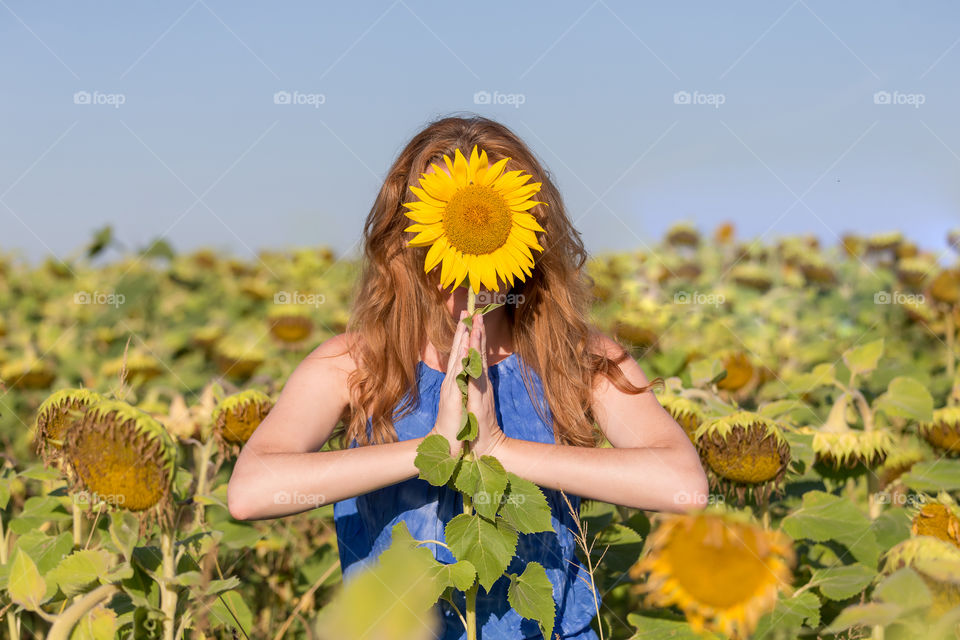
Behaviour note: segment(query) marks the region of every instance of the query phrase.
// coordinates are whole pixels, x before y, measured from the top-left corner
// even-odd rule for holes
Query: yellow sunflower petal
[[[417,223],[426,224],[436,224],[442,222],[442,213],[438,210],[430,210],[432,211],[412,212],[405,212],[405,215],[411,220]]]
[[[491,185],[501,175],[504,168],[509,160],[509,158],[504,158],[491,165],[483,176],[481,184],[485,186]]]
[[[537,221],[533,215],[528,213],[517,213],[512,217],[515,223],[523,227],[533,231],[546,232]]]
[[[438,201],[443,202],[448,202],[455,192],[457,187],[448,175],[441,171],[440,173],[424,174],[420,181],[421,186],[434,198]]]
[[[473,183],[476,179],[475,176],[479,161],[478,148],[475,143],[471,151],[469,160],[467,164],[467,184]]]
[[[488,159],[485,149],[480,154],[474,176],[474,182],[478,184],[483,184],[483,181],[488,169]]]
[[[429,272],[438,264],[442,257],[443,251],[448,245],[445,237],[441,237],[429,248],[425,261],[425,272]]]
[[[467,162],[460,150],[456,148],[452,176],[457,186],[464,186],[468,184],[467,179]]]
[[[523,202],[519,204],[511,205],[511,209],[518,211],[526,211],[532,208],[537,205],[547,204],[539,201],[528,200],[530,201]]]
[[[438,208],[442,208],[445,206],[445,202],[435,199],[422,189],[418,187],[410,186],[410,190],[417,195],[420,200],[430,205]]]

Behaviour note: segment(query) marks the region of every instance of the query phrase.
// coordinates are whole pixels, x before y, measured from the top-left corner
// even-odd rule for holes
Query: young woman
[[[509,571],[520,573],[528,561],[541,562],[553,583],[557,612],[555,632],[560,638],[592,639],[595,604],[569,528],[576,529],[561,488],[577,510],[583,497],[643,510],[682,511],[706,504],[707,482],[696,452],[683,430],[659,404],[642,369],[618,343],[596,331],[588,322],[590,282],[584,270],[586,252],[565,211],[560,193],[528,147],[505,126],[482,117],[436,120],[416,135],[394,161],[365,223],[364,268],[347,332],[322,343],[293,371],[276,404],[240,453],[227,489],[231,516],[245,520],[281,517],[333,501],[343,580],[348,580],[389,545],[392,526],[402,519],[415,539],[444,541],[444,525],[462,510],[462,495],[446,486],[435,487],[420,479],[414,462],[417,446],[432,432],[444,435],[456,450],[462,398],[455,378],[470,345],[482,353],[483,375],[469,384],[468,407],[479,419],[479,435],[470,447],[478,454],[493,454],[506,469],[541,486],[553,511],[554,532],[521,535]],[[504,305],[477,319],[470,332],[461,321],[467,306],[467,289],[442,290],[438,267],[424,273],[426,248],[406,246],[412,234],[401,204],[413,200],[410,187],[459,149],[465,155],[476,145],[488,153],[490,163],[509,157],[506,170],[522,169],[543,185],[531,212],[545,231],[531,276],[500,293]],[[477,596],[477,624],[482,639],[540,638],[536,622],[522,619],[506,602],[507,578]],[[449,604],[441,600],[444,639],[465,638],[462,625]],[[319,451],[342,422],[340,449]],[[455,561],[447,547],[428,543],[440,562]],[[481,291],[478,298],[494,298],[495,292]],[[604,437],[613,447],[599,447]]]

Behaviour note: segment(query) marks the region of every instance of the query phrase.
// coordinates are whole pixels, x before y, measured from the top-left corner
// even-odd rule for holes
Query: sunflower
[[[540,190],[541,182],[526,184],[532,176],[520,170],[503,172],[509,158],[503,158],[490,166],[486,151],[479,151],[475,144],[468,161],[457,148],[454,159],[443,156],[449,174],[433,163],[434,174],[422,173],[419,181],[420,187],[409,187],[419,200],[402,204],[410,210],[403,213],[416,223],[404,230],[418,233],[408,244],[414,247],[429,246],[425,261],[425,273],[441,264],[440,282],[445,289],[450,284],[455,289],[467,278],[471,289],[476,293],[482,285],[493,291],[500,291],[498,279],[513,286],[515,277],[521,281],[530,276],[534,263],[531,248],[543,253],[543,248],[538,242],[536,232],[545,232],[529,209],[543,202],[530,199]]]
[[[700,406],[695,402],[687,398],[680,396],[665,396],[658,398],[660,403],[671,415],[674,419],[683,429],[693,443],[695,440],[694,435],[698,427],[702,424],[705,419],[705,415]]]
[[[945,407],[933,411],[933,420],[929,422],[920,422],[918,426],[919,433],[925,440],[938,449],[948,454],[955,454],[960,453],[960,407]]]
[[[65,446],[66,456],[76,473],[76,481],[80,488],[113,506],[121,507],[134,512],[145,511],[158,504],[169,502],[177,459],[177,447],[164,427],[150,415],[124,402],[112,400],[101,400],[92,404],[86,411],[80,426],[67,432]]]
[[[645,594],[646,606],[664,607],[675,605],[683,611],[689,624],[697,631],[718,631],[738,639],[747,638],[755,628],[759,618],[774,608],[780,590],[790,590],[795,555],[790,539],[780,532],[764,529],[750,522],[747,514],[705,511],[698,514],[661,514],[661,523],[650,536],[646,553],[629,570],[630,578],[639,581],[630,587],[634,593]]]
[[[258,390],[250,389],[230,396],[224,399],[215,409],[212,418],[214,425],[215,431],[222,441],[233,445],[243,445],[248,439],[273,407],[273,402],[266,394]]]
[[[954,500],[945,492],[941,492],[936,500],[927,503],[914,510],[911,526],[911,532],[916,536],[928,536],[935,537],[952,544],[960,550],[960,510]]]
[[[754,412],[740,411],[701,424],[694,433],[694,440],[709,473],[711,484],[726,493],[735,493],[739,504],[743,504],[748,493],[752,494],[758,504],[765,504],[773,491],[779,490],[791,459],[789,446],[779,426],[774,422]]]
[[[918,573],[929,590],[933,601],[925,613],[928,621],[937,620],[947,612],[960,605],[960,560],[960,549],[950,542],[930,535],[916,535],[894,546],[885,554],[882,573],[888,575],[903,567],[909,567]]]
[[[54,393],[43,402],[37,410],[35,439],[37,451],[43,460],[48,464],[59,456],[68,431],[76,426],[87,408],[102,399],[101,395],[87,389],[63,389]]]

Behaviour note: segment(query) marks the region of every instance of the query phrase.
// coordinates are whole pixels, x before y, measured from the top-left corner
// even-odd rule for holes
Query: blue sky
[[[817,1],[633,3],[619,1],[447,3],[406,0],[360,3],[305,2],[253,3],[211,0],[152,2],[34,2],[4,0],[0,2],[0,143],[0,215],[4,220],[0,251],[20,250],[30,258],[69,253],[85,242],[95,228],[110,222],[125,245],[138,248],[161,234],[179,250],[212,245],[246,257],[258,249],[325,244],[344,254],[356,251],[362,224],[389,164],[408,139],[432,118],[454,112],[475,112],[501,120],[525,139],[549,168],[590,251],[632,249],[656,242],[672,222],[688,219],[707,231],[725,219],[734,221],[741,239],[813,232],[832,245],[844,231],[876,232],[899,228],[924,247],[943,252],[947,229],[960,227],[960,83],[960,5],[954,2]],[[274,95],[283,90],[301,104],[275,104]],[[490,103],[475,102],[479,92],[490,93]]]

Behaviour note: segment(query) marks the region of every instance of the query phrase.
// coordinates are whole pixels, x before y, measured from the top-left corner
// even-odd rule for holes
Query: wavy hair
[[[423,267],[428,247],[408,248],[404,228],[411,224],[401,205],[415,198],[408,187],[417,185],[421,174],[445,155],[453,156],[457,148],[467,156],[474,145],[487,152],[491,164],[502,158],[510,158],[504,171],[522,169],[543,185],[536,199],[548,204],[530,210],[547,233],[539,239],[545,250],[536,257],[531,276],[506,292],[522,303],[505,306],[524,384],[538,414],[553,430],[556,443],[595,447],[603,441],[591,408],[591,393],[598,375],[604,375],[618,390],[635,395],[663,382],[660,378],[641,388],[628,381],[617,365],[630,355],[616,339],[620,351],[613,359],[597,341],[599,335],[587,320],[593,282],[583,267],[588,257],[580,237],[568,217],[560,194],[547,172],[524,142],[506,126],[482,116],[440,118],[425,127],[411,139],[393,162],[366,220],[363,233],[363,265],[347,329],[352,338],[348,347],[357,367],[349,374],[350,400],[339,434],[341,444],[354,439],[360,445],[397,441],[393,420],[413,410],[420,401],[415,382],[416,366],[428,340],[446,360],[457,322],[444,305],[447,294],[439,289],[439,266],[426,274]],[[535,390],[531,370],[541,379],[545,407]]]

